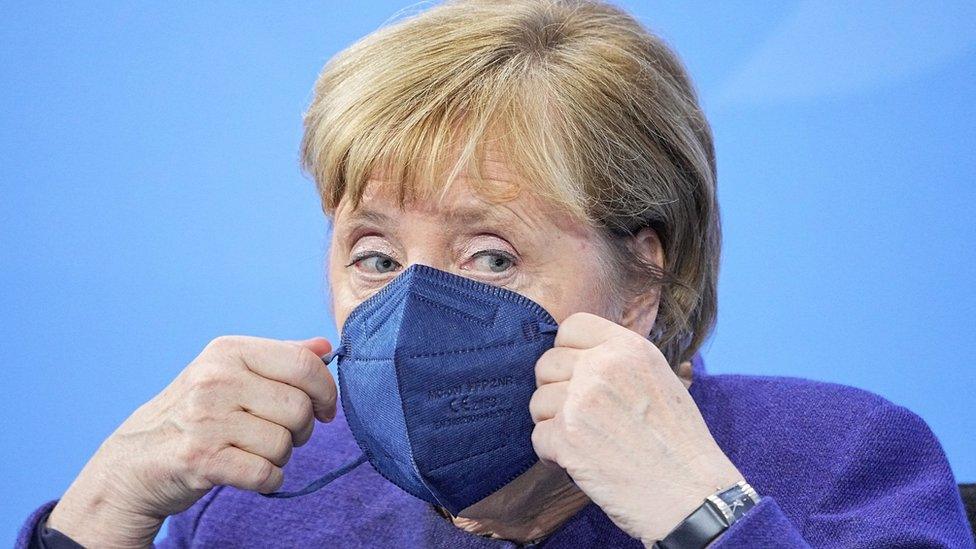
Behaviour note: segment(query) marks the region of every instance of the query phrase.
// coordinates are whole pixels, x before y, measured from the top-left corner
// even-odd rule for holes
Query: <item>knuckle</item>
[[[208,343],[203,354],[210,356],[211,358],[216,357],[239,359],[247,349],[249,343],[256,342],[262,339],[250,336],[234,335],[223,335],[215,338]]]
[[[626,340],[634,350],[643,353],[651,352],[651,348],[654,346],[648,338],[632,330],[624,329]]]
[[[579,311],[569,315],[564,322],[568,322],[574,328],[578,329],[587,326],[595,320],[601,318],[596,315],[585,311]]]
[[[207,393],[210,391],[193,391],[185,401],[182,410],[182,416],[188,423],[197,425],[208,422],[214,419],[211,403]]]
[[[206,457],[201,459],[199,466],[193,470],[194,475],[213,484],[232,484],[236,478],[240,478],[239,466],[233,459],[228,447],[223,449],[210,452]]]
[[[191,476],[198,476],[206,470],[208,466],[212,461],[213,453],[209,447],[196,439],[190,438],[182,443],[177,449],[175,453],[177,464],[177,468],[182,472]]]
[[[572,446],[580,439],[584,432],[584,425],[582,419],[578,413],[567,413],[562,417],[563,422],[562,437],[565,442]]]
[[[630,360],[634,360],[642,362],[646,361],[649,354],[654,352],[656,348],[646,337],[632,330],[625,328],[612,338],[612,344],[617,353],[626,357]]]
[[[582,311],[576,311],[569,315],[565,320],[566,322],[570,322],[574,323],[578,322],[582,319],[586,319],[586,313]]]
[[[538,376],[543,373],[550,367],[556,356],[556,346],[545,351],[537,360],[535,364],[535,371]]]
[[[585,428],[585,421],[588,415],[593,413],[598,405],[598,399],[592,391],[576,391],[567,394],[567,400],[569,403],[565,408],[561,417],[565,436],[569,439],[576,438]]]
[[[537,389],[532,395],[529,402],[529,407],[530,415],[533,421],[534,422],[538,422],[539,412],[539,407],[540,393]]]
[[[254,486],[262,488],[272,488],[274,483],[277,469],[277,467],[267,460],[261,460],[253,469],[250,474],[250,478]]]
[[[645,353],[651,355],[653,363],[665,366],[668,370],[672,369],[667,359],[659,347],[650,340],[642,338],[644,342]]]
[[[293,447],[291,433],[287,430],[282,428],[277,430],[277,433],[273,442],[273,456],[275,464],[280,466],[287,462],[288,458],[290,458],[291,451]]]
[[[264,490],[268,491],[272,491],[277,490],[282,486],[284,479],[283,470],[278,467],[274,467],[272,471],[271,475],[269,479],[264,486]]]
[[[531,433],[531,441],[534,448],[540,449],[543,442],[543,430],[540,426],[536,425],[533,429]]]
[[[305,348],[301,348],[297,354],[294,369],[295,374],[300,379],[312,379],[318,371],[319,364],[322,360],[312,352]]]
[[[213,487],[214,483],[208,480],[207,476],[199,475],[189,475],[183,482],[186,487],[192,490],[207,490]]]
[[[574,427],[578,420],[580,414],[583,413],[583,406],[581,406],[580,398],[574,394],[570,393],[567,396],[567,400],[566,405],[561,418],[566,428]]]
[[[546,363],[553,359],[558,352],[558,347],[551,347],[541,354],[538,360],[537,359],[537,364],[542,363]]]
[[[583,390],[577,393],[577,406],[582,412],[591,413],[601,408],[606,399],[599,389],[602,382],[598,380],[594,385],[588,386]]]
[[[207,364],[202,364],[195,369],[191,377],[191,385],[193,393],[209,393],[221,387],[224,383],[226,379],[226,375],[215,365]]]
[[[569,331],[575,330],[579,325],[585,321],[585,313],[581,312],[574,312],[565,318],[560,324],[560,330],[564,330]]]
[[[583,365],[587,372],[587,377],[588,383],[597,384],[604,384],[611,381],[615,378],[622,372],[631,369],[634,365],[639,364],[642,366],[643,361],[625,352],[618,352],[614,353],[606,353],[594,352],[589,354]]]
[[[182,417],[191,423],[199,424],[214,420],[217,416],[215,409],[220,401],[220,395],[230,385],[224,376],[217,373],[202,374],[192,382],[188,392],[184,397],[181,408],[182,412]]]
[[[293,446],[302,446],[310,440],[313,434],[315,425],[314,411],[312,409],[310,399],[308,415],[304,417],[300,425],[295,428],[295,434],[293,440]]]
[[[536,381],[537,385],[541,385],[556,379],[561,379],[565,376],[564,372],[568,366],[567,361],[571,358],[569,354],[561,352],[563,349],[557,347],[553,347],[542,354],[536,363],[535,368]]]
[[[298,402],[291,407],[294,414],[292,426],[298,430],[314,420],[314,407],[311,398],[303,392],[300,392],[297,398]]]
[[[536,361],[534,368],[534,372],[537,386],[539,385],[541,380],[544,378],[544,374],[546,369],[546,365],[548,360],[546,356],[549,351],[545,351]]]
[[[210,460],[199,456],[188,460],[185,456],[181,457],[179,451],[177,451],[176,463],[173,468],[174,478],[178,479],[186,487],[192,490],[206,490],[213,486],[210,477],[208,464]]]
[[[545,428],[536,425],[531,432],[531,442],[536,452],[541,455],[542,458],[553,461],[558,461],[558,448],[547,446],[547,438]]]
[[[237,349],[240,344],[240,340],[239,336],[227,335],[221,335],[211,340],[206,347],[207,350],[217,352],[225,352]]]
[[[241,380],[236,373],[221,367],[219,363],[204,362],[197,365],[188,374],[184,397],[187,408],[193,408],[207,415],[214,404],[220,400],[220,396],[240,386]]]
[[[302,426],[302,428],[298,431],[293,439],[293,446],[298,447],[302,446],[308,442],[311,438],[313,433],[314,427],[313,423],[309,422],[308,424]]]

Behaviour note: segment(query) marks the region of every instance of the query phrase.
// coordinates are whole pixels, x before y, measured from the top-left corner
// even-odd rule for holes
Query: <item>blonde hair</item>
[[[510,197],[523,188],[564,207],[567,213],[599,228],[609,244],[609,262],[616,267],[613,283],[621,299],[661,288],[658,315],[650,337],[674,368],[691,358],[714,327],[721,237],[712,135],[683,64],[668,46],[620,8],[595,0],[450,0],[381,27],[329,59],[315,83],[314,97],[305,115],[301,157],[303,169],[316,180],[324,212],[331,217],[344,196],[355,208],[374,169],[381,169],[399,184],[399,200],[445,189],[463,169],[470,175],[477,190],[490,196]],[[518,190],[486,183],[480,166],[487,147],[499,148],[509,168],[521,177]],[[667,259],[663,270],[633,252],[626,237],[647,226],[657,231]]]

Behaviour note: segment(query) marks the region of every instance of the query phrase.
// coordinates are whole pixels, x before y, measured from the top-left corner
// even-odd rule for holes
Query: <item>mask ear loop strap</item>
[[[269,498],[284,499],[306,495],[322,488],[338,478],[346,474],[366,461],[366,456],[362,453],[360,456],[326,475],[312,482],[300,490],[288,492],[289,491],[281,491],[269,493],[261,493],[261,495]]]
[[[301,496],[314,492],[318,490],[367,461],[365,454],[359,454],[361,455],[331,472],[312,482],[300,490],[294,491],[279,491],[265,494],[261,493],[262,496],[270,498],[283,499]],[[344,354],[341,347],[340,347],[321,357],[326,366],[331,363],[333,359]]]
[[[324,364],[328,366],[336,357],[341,356],[345,354],[341,346],[334,349],[330,352],[320,357]]]
[[[553,333],[557,333],[558,329],[558,325],[544,322],[540,322],[539,325],[540,333],[545,334]]]

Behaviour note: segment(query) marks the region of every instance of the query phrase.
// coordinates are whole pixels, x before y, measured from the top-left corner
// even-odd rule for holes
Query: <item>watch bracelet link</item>
[[[746,512],[758,503],[760,498],[754,489],[745,481],[740,481],[734,485],[707,497],[701,505],[678,525],[663,539],[658,541],[653,545],[653,549],[703,549],[735,522]]]

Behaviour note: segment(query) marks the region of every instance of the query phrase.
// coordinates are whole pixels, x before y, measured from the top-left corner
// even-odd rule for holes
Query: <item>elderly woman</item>
[[[162,392],[137,410],[100,447],[61,499],[40,506],[23,527],[18,546],[149,546],[169,516],[165,546],[566,547],[972,547],[972,539],[950,468],[937,439],[917,415],[864,390],[797,379],[708,374],[698,351],[715,323],[720,234],[713,141],[688,76],[672,50],[620,9],[591,0],[450,1],[380,29],[334,57],[323,69],[305,119],[302,164],[314,178],[333,229],[327,269],[340,340],[281,341],[243,336],[218,337]],[[337,381],[325,364],[337,359]]]

